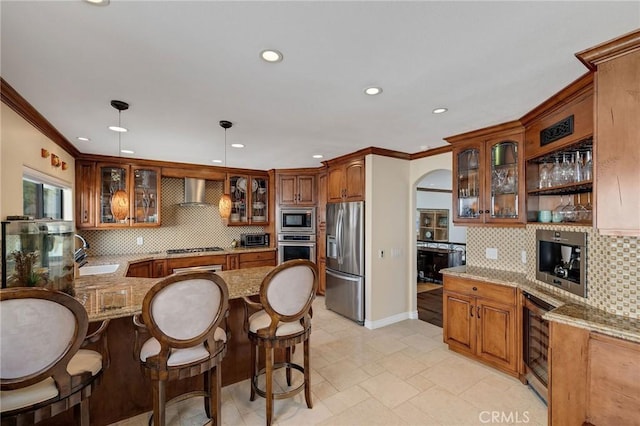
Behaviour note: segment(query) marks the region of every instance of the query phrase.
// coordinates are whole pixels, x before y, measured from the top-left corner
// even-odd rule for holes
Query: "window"
[[[61,181],[36,171],[24,168],[23,177],[23,214],[27,216],[31,216],[37,219],[49,218],[63,220],[72,220],[72,215],[71,190],[67,183]]]

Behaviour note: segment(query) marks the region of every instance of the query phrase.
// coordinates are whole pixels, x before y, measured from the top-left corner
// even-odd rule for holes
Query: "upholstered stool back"
[[[178,396],[175,400],[181,400],[191,396],[205,396],[204,406],[207,417],[213,418],[216,425],[221,425],[221,374],[218,368],[226,352],[227,330],[223,328],[228,312],[228,290],[226,284],[222,278],[210,272],[191,272],[168,276],[152,287],[144,297],[140,322],[138,316],[134,317],[134,322],[138,327],[138,331],[145,330],[152,336],[139,347],[139,357],[143,371],[151,379],[153,387],[153,419],[155,425],[165,425],[165,406],[166,382],[204,375],[204,389],[192,391]]]
[[[262,280],[259,304],[245,297],[245,325],[251,345],[251,367],[252,375],[250,400],[254,400],[256,393],[266,399],[266,424],[271,425],[273,414],[273,400],[290,397],[304,390],[307,407],[312,408],[310,381],[309,340],[311,329],[311,307],[318,286],[317,267],[312,261],[298,259],[285,262],[276,267]],[[273,391],[273,372],[280,368],[285,368],[288,390],[277,393]],[[303,343],[303,365],[293,363],[291,359],[292,352],[297,343]],[[303,384],[291,389],[291,369],[301,372],[304,377]],[[274,349],[284,350],[285,362],[274,362]],[[265,367],[259,370],[259,349],[264,349]],[[258,377],[265,374],[265,385],[263,390],[258,387]],[[249,315],[249,310],[256,311]]]
[[[75,422],[86,426],[90,424],[88,399],[100,373],[108,362],[108,349],[105,344],[102,353],[91,350],[81,349],[86,337],[95,343],[106,330],[108,320],[92,336],[87,336],[88,324],[88,315],[83,305],[72,297],[64,293],[40,288],[3,288],[0,293],[0,410],[3,421],[14,421],[19,424],[31,424],[65,411],[71,407],[80,405],[80,409],[74,410]]]

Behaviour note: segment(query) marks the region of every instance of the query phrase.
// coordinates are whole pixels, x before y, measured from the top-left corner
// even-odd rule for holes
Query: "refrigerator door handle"
[[[353,276],[341,273],[336,273],[329,269],[326,269],[326,275],[332,276],[338,278],[342,280],[349,281],[357,282],[361,280],[361,277],[357,276]]]
[[[338,264],[343,264],[343,246],[344,242],[343,237],[344,226],[343,222],[344,214],[344,209],[340,208],[338,211],[338,215],[336,225],[337,248],[338,260]]]

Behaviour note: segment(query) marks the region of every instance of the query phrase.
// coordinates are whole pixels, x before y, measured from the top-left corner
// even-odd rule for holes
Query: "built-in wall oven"
[[[278,242],[277,246],[278,254],[278,262],[279,264],[292,259],[306,259],[316,263],[316,238],[315,234],[278,234]]]
[[[530,387],[547,403],[548,397],[548,364],[549,332],[548,321],[542,317],[546,313],[556,307],[526,292],[523,292],[524,297],[523,312],[523,353],[525,368],[525,377]]]
[[[278,264],[295,259],[305,259],[316,263],[316,235],[315,231],[316,211],[314,207],[282,207],[277,212],[277,242]]]

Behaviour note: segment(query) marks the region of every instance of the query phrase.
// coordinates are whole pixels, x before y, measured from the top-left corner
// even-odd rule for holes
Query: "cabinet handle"
[[[470,307],[470,317],[471,317],[475,316],[473,314],[474,307],[472,304]]]
[[[479,320],[480,318],[480,306],[477,306],[476,309],[476,315]]]
[[[477,291],[477,287],[474,286],[472,289],[473,291]]]

